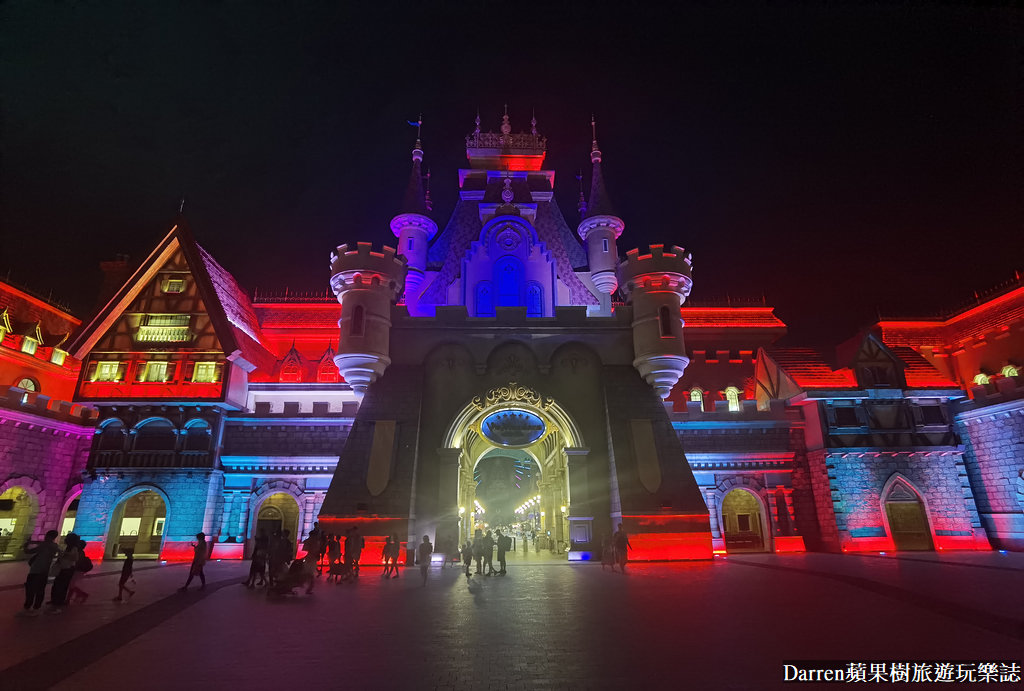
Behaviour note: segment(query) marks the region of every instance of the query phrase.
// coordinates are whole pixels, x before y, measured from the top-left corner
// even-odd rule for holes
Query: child
[[[128,588],[126,584],[130,580],[135,583],[133,576],[134,547],[124,547],[122,550],[126,557],[122,567],[122,571],[120,577],[118,595],[112,600],[119,602],[123,602],[123,592],[127,591],[129,600],[135,594],[134,590]]]

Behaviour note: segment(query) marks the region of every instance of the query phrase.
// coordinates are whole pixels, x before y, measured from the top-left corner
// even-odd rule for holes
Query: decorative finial
[[[413,151],[412,152],[412,157],[413,161],[422,161],[423,153],[421,141],[422,119],[422,114],[420,114],[416,122],[417,130],[417,136]]]
[[[592,144],[591,159],[592,163],[597,163],[601,162],[602,155],[597,143],[596,132],[596,119],[592,113],[591,123],[592,127]]]
[[[178,213],[183,215],[183,211],[185,204],[186,199],[183,195],[180,200]]]
[[[587,206],[584,194],[582,170],[578,170],[576,176],[579,187],[579,197],[577,207],[578,211],[581,216],[585,214]]]
[[[504,188],[501,193],[501,197],[504,203],[507,204],[511,203],[514,197],[514,194],[511,188],[512,180],[510,172],[506,172],[506,177],[504,181]]]
[[[475,127],[474,134],[480,134],[481,130],[480,127],[481,121],[480,112],[478,106],[475,121]]]
[[[534,109],[531,120],[531,134],[535,136],[538,134],[537,127],[537,121],[535,115],[535,109]]]
[[[432,201],[430,195],[430,185],[431,173],[429,167],[425,177],[425,197],[424,201],[427,212],[432,211]]]

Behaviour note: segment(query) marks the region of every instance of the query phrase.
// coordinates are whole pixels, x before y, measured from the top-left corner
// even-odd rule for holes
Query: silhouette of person
[[[194,551],[194,555],[187,580],[184,586],[179,589],[180,592],[185,592],[195,576],[199,576],[201,583],[200,590],[205,588],[206,581],[204,571],[204,567],[209,555],[209,549],[206,539],[205,533],[201,532],[196,534],[196,542],[192,544]]]
[[[506,549],[511,548],[511,538],[504,535],[500,529],[496,531],[497,558],[500,568],[499,575],[506,575]]]
[[[489,576],[494,573],[493,564],[493,552],[495,542],[489,529],[482,540],[483,558],[483,562],[485,570],[485,575]]]
[[[135,594],[135,591],[127,587],[127,582],[133,579],[134,547],[124,547],[122,550],[126,557],[122,567],[122,571],[119,579],[118,594],[114,601],[119,602],[123,601],[123,593],[127,591],[129,599]]]
[[[428,536],[424,535],[420,544],[417,549],[417,558],[420,568],[423,586],[426,585],[433,547],[429,540]]]
[[[476,529],[474,535],[472,550],[473,556],[476,562],[476,574],[482,574],[483,544],[483,535],[481,529]]]
[[[625,573],[628,556],[627,552],[631,547],[628,538],[628,534],[623,528],[622,524],[620,523],[616,532],[613,537],[615,557],[615,561],[620,567],[622,573]]]
[[[25,599],[21,616],[30,616],[38,614],[43,602],[50,569],[53,562],[61,550],[55,541],[60,534],[55,530],[51,530],[46,533],[43,541],[27,541],[22,549],[26,553],[32,555],[28,560],[29,568],[25,583]]]
[[[467,539],[466,543],[462,548],[462,557],[465,568],[465,574],[468,580],[471,576],[470,570],[473,560],[473,547],[472,542]]]

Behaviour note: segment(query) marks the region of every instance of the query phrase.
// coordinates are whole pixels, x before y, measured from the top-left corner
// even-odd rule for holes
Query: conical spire
[[[602,154],[598,146],[596,135],[596,121],[592,115],[591,125],[593,138],[592,143],[591,160],[593,165],[590,195],[586,205],[585,219],[600,215],[616,216],[606,190],[601,167]]]
[[[430,209],[427,202],[427,198],[423,183],[423,177],[421,169],[421,164],[423,157],[423,151],[420,137],[422,124],[422,116],[417,121],[417,138],[412,153],[412,169],[409,182],[400,209],[400,213],[413,213],[427,215]]]

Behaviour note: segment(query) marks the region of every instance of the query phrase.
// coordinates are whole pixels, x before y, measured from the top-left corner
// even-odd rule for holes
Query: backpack
[[[83,573],[87,573],[93,569],[93,564],[90,558],[83,553],[79,558],[76,564],[76,570]]]
[[[501,544],[498,546],[504,551],[508,551],[512,549],[512,540],[510,536],[504,535],[500,540]]]

